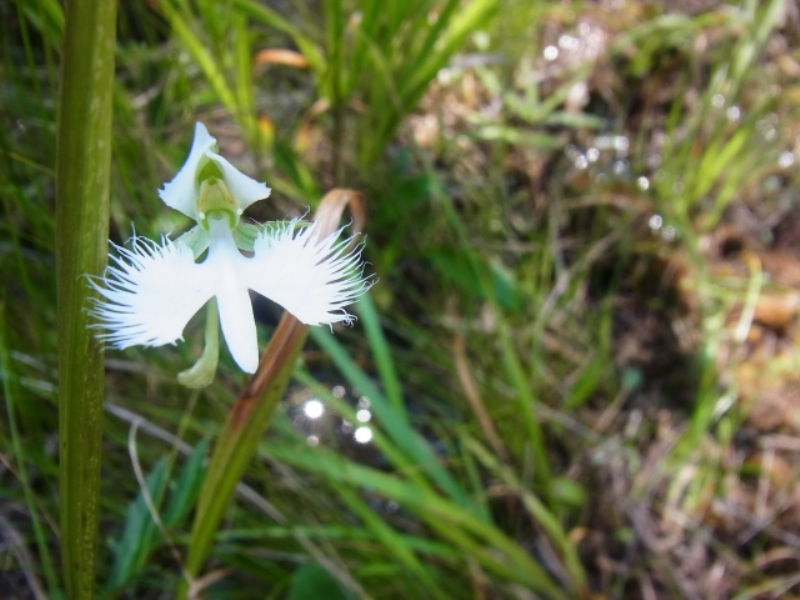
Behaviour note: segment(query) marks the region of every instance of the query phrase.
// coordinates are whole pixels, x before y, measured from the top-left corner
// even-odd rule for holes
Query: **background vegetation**
[[[204,598],[800,598],[799,358],[795,343],[800,296],[800,201],[795,191],[800,12],[794,0],[703,1],[343,0],[291,2],[160,0],[119,4],[114,105],[110,240],[122,244],[133,231],[152,237],[184,230],[187,218],[162,206],[156,192],[184,160],[196,119],[205,122],[230,161],[275,189],[269,201],[254,205],[248,216],[259,221],[301,215],[335,185],[360,189],[368,200],[366,255],[380,282],[356,308],[360,318],[352,329],[312,330],[289,388],[229,508],[197,585]],[[54,174],[55,134],[63,13],[55,0],[21,0],[0,4],[0,362],[0,597],[64,597],[60,571]],[[197,320],[179,346],[107,353],[98,589],[108,598],[170,598],[178,585],[206,457],[245,378],[223,351],[216,383],[199,393],[186,390],[175,379],[200,354],[204,324]],[[273,306],[256,303],[263,345],[278,323]],[[365,444],[353,437],[359,425],[373,434]],[[325,407],[319,418],[308,407],[313,398]]]

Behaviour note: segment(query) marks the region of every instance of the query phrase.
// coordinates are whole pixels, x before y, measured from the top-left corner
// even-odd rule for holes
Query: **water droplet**
[[[319,444],[319,440],[318,436],[314,435],[311,435],[306,438],[307,443],[311,446],[318,446]]]
[[[371,421],[371,412],[365,409],[361,409],[357,411],[356,417],[359,422],[365,423]]]
[[[580,40],[572,36],[564,34],[559,37],[558,44],[561,48],[568,50],[573,50],[577,49],[580,45]]]
[[[316,399],[311,399],[304,404],[303,409],[306,416],[310,419],[318,419],[323,415],[324,411],[324,406],[320,400]]]
[[[574,84],[570,89],[567,97],[565,101],[568,110],[577,110],[586,105],[589,99],[589,89],[587,83],[583,81],[581,81]]]
[[[627,161],[623,160],[618,160],[614,162],[613,167],[614,174],[617,176],[621,176],[626,174],[629,170],[629,165]]]
[[[729,120],[733,122],[738,121],[741,117],[741,109],[737,106],[731,106],[726,110],[726,115]]]
[[[575,158],[574,163],[575,167],[581,170],[587,169],[589,162],[587,157],[581,154]]]
[[[657,214],[653,214],[648,221],[649,226],[653,231],[657,231],[662,228],[663,222],[663,218]]]
[[[592,147],[587,150],[586,155],[589,162],[595,162],[599,159],[600,155],[599,149]]]
[[[785,151],[780,154],[778,162],[782,168],[787,168],[794,164],[795,160],[795,156],[793,152],[789,151]]]
[[[613,142],[614,149],[622,153],[627,153],[629,146],[629,141],[627,137],[619,135],[614,137]]]
[[[354,433],[354,438],[356,442],[362,444],[366,444],[371,441],[373,436],[372,431],[369,427],[365,426],[361,426],[356,429]]]
[[[711,101],[712,105],[717,108],[721,108],[725,103],[725,99],[723,95],[721,94],[716,94],[712,97]]]
[[[358,402],[358,408],[361,409],[367,409],[369,408],[371,404],[369,398],[365,396],[361,396]]]
[[[559,48],[553,45],[549,45],[544,48],[543,54],[544,58],[548,61],[553,61],[557,59],[559,55]]]
[[[644,191],[648,190],[650,186],[650,183],[647,177],[643,176],[640,176],[637,180],[637,184],[640,189]]]
[[[601,150],[610,149],[614,150],[618,153],[622,154],[626,154],[629,148],[629,141],[627,137],[623,135],[603,135],[595,137],[595,146]]]
[[[676,236],[676,229],[672,226],[667,225],[663,230],[661,236],[667,241],[672,241]]]
[[[339,399],[343,398],[346,392],[345,388],[344,387],[340,385],[335,385],[337,386],[332,387],[331,392],[334,397]]]

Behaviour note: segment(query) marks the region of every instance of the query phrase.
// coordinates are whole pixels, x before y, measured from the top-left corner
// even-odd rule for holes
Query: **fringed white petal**
[[[309,325],[331,324],[342,321],[350,323],[354,317],[342,310],[368,290],[372,283],[364,276],[361,260],[362,244],[351,250],[346,249],[352,239],[339,240],[341,229],[321,240],[316,224],[297,229],[294,220],[266,228],[256,240],[254,246],[254,256],[246,261],[241,272],[243,280],[249,288],[279,304],[302,322]]]
[[[271,189],[264,183],[260,183],[242,173],[223,157],[209,152],[207,155],[222,171],[224,181],[231,195],[237,203],[240,209],[243,210],[256,201],[267,198],[271,194]]]
[[[200,220],[197,209],[198,185],[196,179],[197,173],[202,163],[208,159],[207,155],[216,143],[215,138],[211,137],[203,123],[197,122],[192,147],[183,167],[171,181],[165,184],[163,189],[159,191],[159,196],[169,206],[185,214],[196,221]]]
[[[113,264],[108,267],[102,277],[90,279],[90,284],[103,298],[95,299],[91,312],[98,322],[93,326],[105,330],[97,337],[120,350],[134,345],[159,346],[181,340],[183,330],[190,319],[213,294],[213,279],[206,275],[202,266],[195,264],[193,252],[188,246],[165,239],[161,245],[145,238],[135,237],[131,240],[131,249],[117,247],[120,257],[111,257]]]
[[[99,294],[91,311],[96,321],[93,327],[104,330],[98,337],[120,350],[133,345],[156,346],[179,341],[189,320],[213,295],[217,299],[223,335],[235,361],[245,372],[252,373],[257,369],[259,356],[256,328],[248,288],[275,301],[304,323],[314,325],[350,322],[353,317],[343,310],[370,288],[373,282],[363,276],[361,257],[362,244],[348,251],[351,239],[340,240],[341,229],[321,240],[316,224],[298,228],[296,220],[264,228],[255,240],[253,258],[244,257],[237,247],[227,218],[209,218],[208,256],[202,263],[196,263],[193,250],[183,242],[164,239],[161,244],[142,238],[133,237],[130,249],[117,247],[118,254],[101,278],[90,278],[90,284]]]
[[[226,220],[209,219],[211,242],[209,249],[209,256],[203,264],[206,270],[205,275],[213,280],[214,292],[217,299],[222,330],[228,347],[235,361],[244,372],[254,373],[258,365],[259,357],[256,326],[247,286],[242,276],[249,259],[245,258],[236,247],[231,231]]]

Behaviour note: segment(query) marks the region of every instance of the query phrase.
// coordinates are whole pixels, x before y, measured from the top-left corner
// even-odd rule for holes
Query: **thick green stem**
[[[57,171],[56,188],[59,363],[60,509],[63,565],[69,599],[78,600],[94,598],[98,501],[102,434],[103,354],[88,325],[87,313],[89,289],[82,274],[99,274],[105,266],[109,206],[108,202],[111,147],[112,95],[114,69],[116,3],[105,0],[70,0],[66,5],[61,87],[57,136]]]

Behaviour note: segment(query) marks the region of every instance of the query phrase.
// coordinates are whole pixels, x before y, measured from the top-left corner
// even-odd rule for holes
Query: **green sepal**
[[[199,258],[200,255],[208,249],[210,242],[210,237],[206,230],[201,227],[194,227],[179,237],[176,241],[184,244],[190,248],[193,252],[195,259]]]
[[[254,251],[254,245],[255,241],[261,233],[263,228],[261,226],[249,223],[245,223],[239,222],[233,231],[233,235],[236,246],[241,250],[250,252]]]

